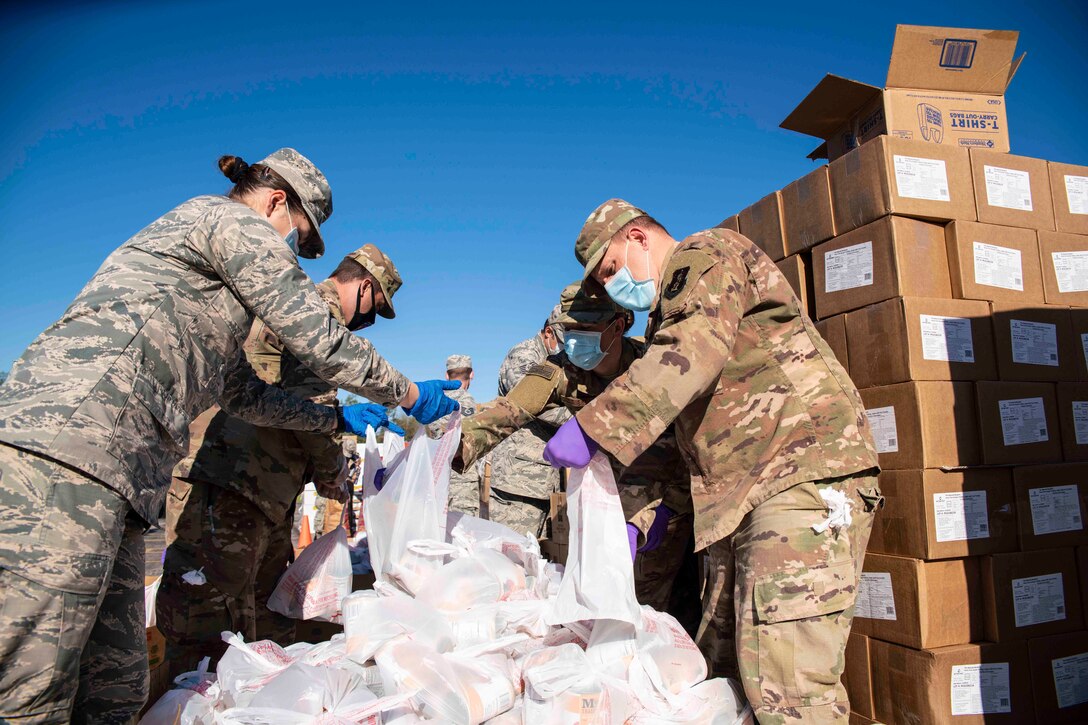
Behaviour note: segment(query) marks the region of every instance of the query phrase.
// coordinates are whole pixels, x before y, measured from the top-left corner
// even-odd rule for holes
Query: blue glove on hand
[[[580,468],[585,467],[599,447],[581,428],[576,418],[572,418],[562,425],[547,444],[543,453],[544,460],[554,467],[559,468],[565,467]]]
[[[662,504],[657,507],[655,511],[655,516],[646,536],[646,542],[642,547],[638,548],[637,552],[651,552],[658,548],[663,542],[665,538],[668,524],[674,512],[666,506]]]
[[[375,474],[374,483],[376,490],[380,492],[384,485],[384,476],[386,469],[381,467]]]
[[[343,407],[340,412],[344,422],[345,432],[360,436],[365,436],[367,427],[371,425],[375,430],[383,426],[404,437],[405,432],[402,428],[390,421],[386,409],[379,405],[371,403],[362,403]]]
[[[435,421],[460,409],[460,403],[444,395],[443,391],[460,389],[461,381],[441,380],[432,380],[415,383],[418,390],[418,397],[413,407],[404,410],[420,423],[425,425]]]
[[[638,546],[637,544],[640,531],[634,524],[626,523],[627,535],[630,551],[632,561],[634,561],[638,550]]]

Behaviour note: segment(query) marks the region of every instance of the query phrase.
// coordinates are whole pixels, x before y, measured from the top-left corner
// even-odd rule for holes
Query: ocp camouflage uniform
[[[213,404],[259,425],[329,433],[336,428],[335,410],[293,396],[258,379],[240,349],[256,313],[301,361],[331,383],[381,402],[400,401],[411,383],[376,353],[370,344],[329,321],[328,308],[282,238],[262,215],[227,197],[201,196],[174,208],[113,252],[59,320],[40,335],[14,365],[0,392],[0,527],[0,634],[5,668],[0,673],[0,718],[65,722],[71,715],[101,722],[126,721],[146,699],[147,669],[141,582],[127,571],[140,547],[140,526],[157,520],[175,463],[187,448],[189,423]],[[305,202],[329,187],[311,164],[300,172],[308,184],[294,187]],[[111,640],[123,646],[108,654],[94,644],[96,622],[108,624]],[[96,509],[92,520],[76,508],[88,501],[110,501]],[[66,498],[57,489],[63,482],[80,492]],[[318,209],[320,223],[331,210],[331,200]]]
[[[875,510],[881,503],[876,482],[877,459],[859,394],[825,343],[800,310],[796,297],[775,265],[748,238],[724,229],[710,229],[687,238],[671,252],[649,320],[647,353],[576,415],[582,430],[622,463],[634,460],[674,423],[678,442],[692,474],[696,549],[707,549],[710,569],[699,644],[711,662],[713,675],[738,675],[761,723],[846,721],[850,709],[840,679],[862,560]],[[613,199],[591,214],[576,244],[576,255],[589,274],[596,266],[615,232],[645,212]],[[842,491],[853,505],[852,524],[824,530],[830,512],[825,497],[828,490]]]
[[[479,516],[480,486],[480,477],[474,467],[463,472],[451,471],[448,505],[450,510],[462,512],[474,516]],[[461,388],[447,393],[449,397],[460,402],[460,414],[467,417],[474,414],[477,407],[477,403],[467,389]],[[425,433],[431,438],[440,438],[445,432],[452,413],[425,426]]]

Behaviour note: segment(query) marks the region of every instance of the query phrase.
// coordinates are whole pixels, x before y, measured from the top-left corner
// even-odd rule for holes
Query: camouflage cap
[[[635,219],[649,215],[642,210],[621,199],[614,198],[605,202],[595,209],[585,222],[575,244],[575,256],[584,269],[583,279],[589,275],[601,260],[612,237],[625,225]]]
[[[318,242],[314,257],[320,257],[324,252],[324,243],[319,231],[320,225],[326,221],[332,212],[332,197],[330,187],[324,174],[308,159],[293,148],[281,148],[258,163],[273,169],[290,185],[302,201],[303,208],[313,227],[313,233]]]
[[[560,306],[561,312],[557,321],[561,324],[592,324],[610,320],[627,312],[604,294],[593,294],[586,290],[579,281],[566,286],[561,295]]]
[[[367,244],[345,257],[354,261],[362,266],[375,277],[384,295],[385,303],[378,309],[378,314],[387,319],[395,319],[395,312],[392,301],[393,296],[402,285],[402,280],[393,262],[379,248],[372,244]]]
[[[472,361],[470,356],[459,354],[449,355],[446,361],[446,370],[449,371],[460,369],[472,369]]]
[[[549,315],[546,324],[551,325],[561,324],[559,321],[562,316],[562,308],[561,304],[556,304]]]

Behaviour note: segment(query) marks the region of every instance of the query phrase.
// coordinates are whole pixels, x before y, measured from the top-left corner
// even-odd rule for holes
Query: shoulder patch
[[[532,375],[543,378],[549,381],[553,380],[559,372],[559,368],[555,365],[550,363],[545,362],[536,364],[528,369],[525,374],[527,376]]]
[[[540,415],[545,409],[551,399],[559,384],[560,368],[552,363],[544,362],[532,366],[523,377],[505,397],[514,404],[534,416]]]
[[[687,249],[677,252],[672,258],[664,276],[668,281],[662,291],[662,316],[667,317],[683,309],[690,293],[704,273],[717,263],[713,256],[699,249]]]

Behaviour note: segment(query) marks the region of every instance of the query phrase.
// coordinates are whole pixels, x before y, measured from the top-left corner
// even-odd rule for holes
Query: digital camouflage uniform
[[[188,424],[213,404],[258,425],[322,432],[336,429],[336,412],[266,384],[254,374],[241,349],[256,313],[299,360],[331,383],[381,402],[400,401],[411,383],[376,353],[371,345],[330,320],[327,307],[288,246],[266,219],[245,205],[225,197],[203,195],[174,208],[113,252],[63,315],[27,348],[0,389],[0,574],[0,637],[4,667],[0,674],[0,719],[22,717],[25,722],[65,722],[75,706],[75,717],[102,722],[127,721],[147,696],[147,667],[141,580],[129,571],[142,547],[140,527],[158,519],[174,465],[188,448]],[[285,176],[305,202],[307,214],[322,222],[331,210],[331,196],[321,173],[295,151],[285,150],[264,161]],[[99,635],[107,628],[112,650],[99,646]]]
[[[474,516],[479,516],[480,488],[480,476],[474,467],[462,472],[451,471],[448,504],[449,510],[462,512]],[[462,381],[462,388],[449,392],[448,396],[460,403],[460,414],[467,417],[473,415],[478,405]],[[431,438],[441,438],[446,430],[452,413],[425,426],[426,435]],[[465,355],[451,355],[447,360],[447,373],[455,369],[472,367],[471,358]]]
[[[709,568],[703,621],[698,640],[716,675],[738,675],[760,722],[845,722],[850,707],[840,680],[857,584],[874,511],[881,503],[876,481],[877,459],[860,397],[841,366],[800,308],[788,283],[768,257],[741,234],[713,228],[688,237],[671,251],[648,323],[648,350],[631,368],[577,414],[579,425],[601,448],[626,463],[635,460],[672,424],[691,475],[696,549],[707,551]],[[590,274],[619,228],[645,213],[620,200],[612,200],[593,211],[576,242],[576,256]],[[851,525],[822,529],[830,514],[823,495],[831,488],[845,493],[852,505]]]

